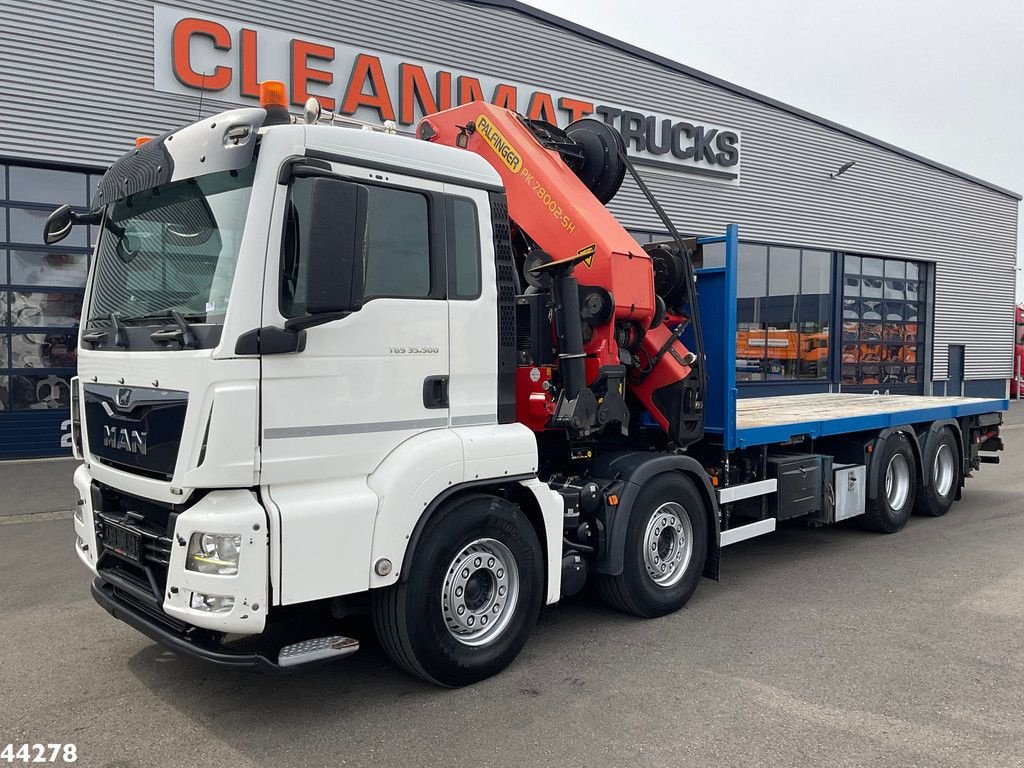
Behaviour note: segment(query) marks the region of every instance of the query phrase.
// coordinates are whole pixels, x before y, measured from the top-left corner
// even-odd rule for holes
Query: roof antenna
[[[205,81],[207,76],[204,70],[202,74],[201,87],[199,98],[197,120],[201,120],[201,116],[203,104],[203,98],[205,91]]]

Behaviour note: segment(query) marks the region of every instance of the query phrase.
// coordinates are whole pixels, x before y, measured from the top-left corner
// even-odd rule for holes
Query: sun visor
[[[267,116],[263,108],[243,108],[224,112],[154,138],[138,146],[121,157],[109,168],[96,188],[91,207],[96,209],[141,191],[174,181],[245,168],[252,160],[259,130]]]

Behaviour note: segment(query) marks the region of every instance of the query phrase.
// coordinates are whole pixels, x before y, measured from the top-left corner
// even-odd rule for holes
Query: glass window
[[[0,375],[0,411],[4,411],[10,409],[9,392],[9,377],[5,375]]]
[[[847,280],[861,279],[861,300],[857,301],[844,297],[842,338],[841,381],[846,384],[885,388],[898,385],[917,384],[921,381],[920,315],[919,280],[924,274],[925,265],[901,260],[863,257],[859,260],[862,272],[859,276],[850,269],[856,257],[845,256]]]
[[[364,293],[367,298],[384,297],[424,298],[430,295],[429,225],[426,197],[419,193],[399,189],[367,185],[366,272]],[[310,227],[312,180],[298,179],[291,186],[282,261],[282,277],[280,303],[282,314],[290,318],[305,313],[306,291],[306,260],[303,255],[306,239],[301,235]]]
[[[769,252],[769,260],[766,356],[768,363],[766,374],[768,379],[782,378],[786,379],[795,378],[801,354],[797,318],[797,297],[800,290],[800,253],[798,249],[772,247]]]
[[[227,305],[248,208],[254,168],[253,163],[244,170],[210,174],[138,193],[109,206],[97,251],[89,317],[105,325],[111,312],[117,312],[125,322],[151,320],[155,323],[170,322],[169,309],[176,309],[189,321],[222,322]]]
[[[32,374],[12,373],[9,378],[9,407],[13,410],[30,410],[65,409],[69,407],[70,397],[70,377],[50,373]]]
[[[83,287],[87,276],[88,266],[86,254],[63,251],[37,251],[16,249],[10,252],[10,282],[16,285],[44,285],[66,287]]]
[[[766,348],[767,342],[766,314],[768,279],[768,250],[766,246],[740,243],[738,251],[737,278],[737,345],[736,376],[738,381],[764,380],[767,366]]]
[[[430,261],[427,199],[423,194],[392,188],[370,186],[368,196],[365,293],[367,297],[426,298],[430,292]]]
[[[882,259],[866,257],[862,259],[862,269],[861,274],[871,276],[883,276],[884,272]]]
[[[476,206],[471,200],[463,198],[448,198],[447,203],[448,224],[450,235],[449,273],[448,278],[449,298],[464,299],[476,299],[480,294],[480,267],[481,263],[480,238]]]
[[[69,326],[78,324],[83,294],[71,292],[53,292],[49,291],[29,292],[11,291],[10,296],[10,325],[20,327]]]
[[[9,238],[10,242],[29,245],[44,245],[42,235],[45,222],[53,209],[26,209],[13,207],[9,209],[10,225]],[[65,247],[87,247],[87,234],[84,226],[73,227],[69,234],[60,244]]]
[[[86,206],[86,176],[82,173],[60,170],[33,168],[21,166],[10,166],[9,171],[9,196],[12,201],[39,203],[68,204],[74,206]]]
[[[10,335],[10,353],[11,357],[10,368],[75,368],[77,364],[77,332],[45,331],[37,333],[15,333]]]

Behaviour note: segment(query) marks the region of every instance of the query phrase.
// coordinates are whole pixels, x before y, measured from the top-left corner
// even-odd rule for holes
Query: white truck
[[[82,316],[71,412],[77,468],[76,552],[92,575],[92,595],[108,612],[170,648],[228,667],[284,672],[351,654],[360,641],[337,634],[314,638],[305,617],[368,612],[388,656],[411,673],[447,687],[471,683],[503,670],[524,647],[540,609],[593,583],[610,606],[644,617],[662,616],[685,605],[702,575],[717,579],[721,548],[796,518],[824,525],[851,518],[890,534],[902,528],[912,510],[941,516],[959,496],[966,476],[1000,450],[999,427],[1007,401],[837,394],[736,400],[736,226],[718,237],[639,246],[604,208],[629,166],[617,133],[594,120],[559,129],[477,102],[422,120],[415,137],[340,127],[311,102],[303,119],[289,115],[278,86],[265,83],[263,106],[227,111],[140,143],[107,170],[88,212],[59,208],[45,225],[49,243],[84,221],[100,226]],[[724,241],[726,266],[702,267],[702,247]]]

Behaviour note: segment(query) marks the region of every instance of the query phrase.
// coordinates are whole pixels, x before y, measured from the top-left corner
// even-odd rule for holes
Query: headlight
[[[238,573],[239,552],[241,544],[241,536],[233,534],[214,534],[197,532],[192,534],[189,546],[185,569],[202,573],[222,575],[234,575]]]

